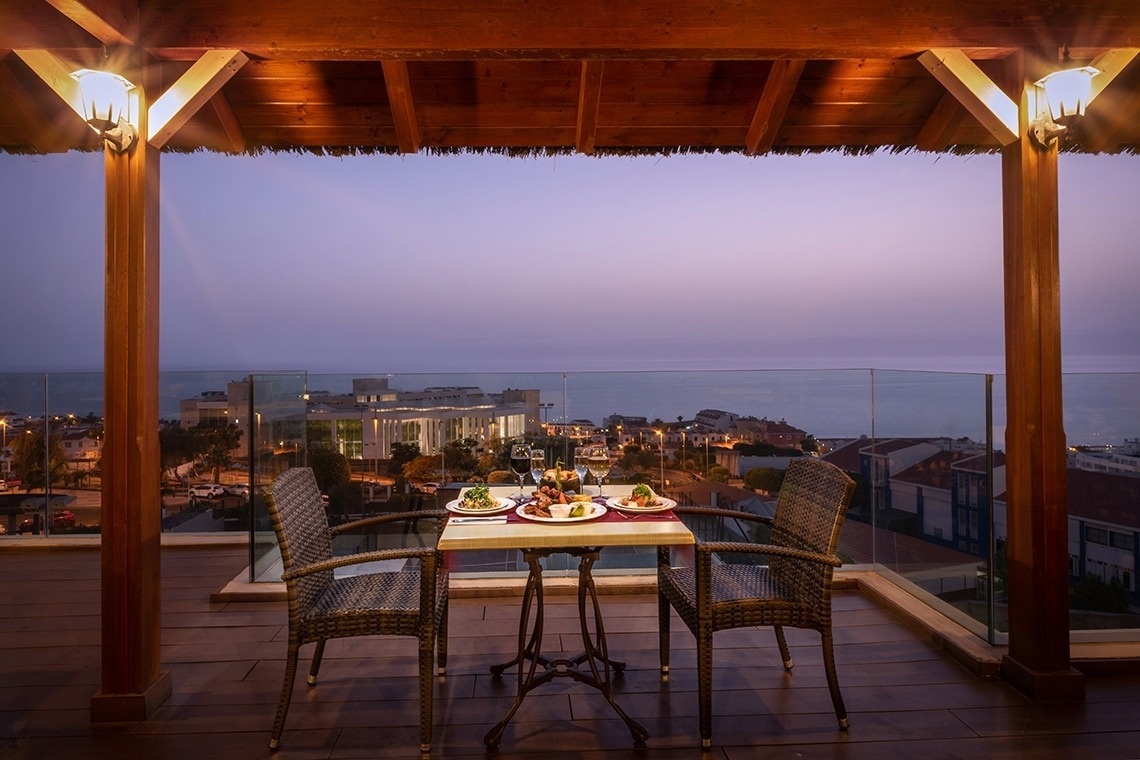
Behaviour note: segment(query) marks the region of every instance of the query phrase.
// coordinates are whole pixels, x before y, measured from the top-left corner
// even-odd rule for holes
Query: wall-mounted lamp
[[[1038,106],[1039,115],[1030,125],[1030,132],[1041,147],[1048,147],[1071,125],[1084,114],[1092,93],[1092,79],[1101,72],[1092,66],[1079,67],[1053,72],[1034,83],[1040,90],[1038,101],[1045,100],[1045,107]]]
[[[104,71],[81,69],[70,74],[79,83],[85,120],[116,152],[127,151],[137,140],[137,130],[132,118],[132,91],[136,88],[131,82],[119,75]]]

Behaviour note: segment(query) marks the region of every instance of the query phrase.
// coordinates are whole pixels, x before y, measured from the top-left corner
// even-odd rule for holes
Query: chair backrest
[[[830,555],[835,553],[842,524],[854,490],[854,482],[842,470],[827,462],[813,458],[791,460],[781,487],[773,521],[771,544]],[[771,557],[770,567],[774,577],[789,582],[792,575],[802,576],[806,573],[822,589],[834,568],[814,563],[802,563],[790,558]]]
[[[279,475],[263,492],[281,551],[283,566],[286,571],[295,566],[302,566],[333,557],[326,511],[313,472],[311,468],[290,468]],[[333,571],[326,571],[296,580],[297,590],[302,602],[318,589],[327,585],[332,579]]]

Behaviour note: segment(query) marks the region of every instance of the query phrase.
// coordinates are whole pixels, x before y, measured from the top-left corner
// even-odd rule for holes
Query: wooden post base
[[[106,694],[102,692],[95,694],[91,699],[91,719],[93,723],[146,721],[168,699],[172,692],[172,681],[169,671],[162,671],[154,682],[142,693],[128,694]]]
[[[1084,674],[1072,668],[1056,671],[1036,671],[1024,665],[1006,654],[1002,661],[1001,671],[1002,677],[1031,699],[1046,701],[1083,702],[1085,697]]]

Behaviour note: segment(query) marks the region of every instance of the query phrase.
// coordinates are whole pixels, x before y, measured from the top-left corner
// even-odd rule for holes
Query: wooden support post
[[[139,88],[139,141],[123,154],[105,147],[106,199],[105,346],[105,441],[102,457],[102,668],[101,691],[90,699],[92,722],[146,720],[171,693],[170,673],[160,672],[160,464],[158,434],[159,275],[159,151],[147,142],[145,89]]]
[[[1033,82],[1041,75],[1037,57],[1025,56],[1022,65],[1018,140],[1002,149],[1007,400],[1006,458],[1008,525],[1007,550],[1009,610],[1009,651],[1002,664],[1003,675],[1027,695],[1040,699],[1083,699],[1084,677],[1069,666],[1069,629],[1066,458],[1062,413],[1058,231],[1057,147],[1042,148],[1028,135],[1027,126],[1037,109]]]

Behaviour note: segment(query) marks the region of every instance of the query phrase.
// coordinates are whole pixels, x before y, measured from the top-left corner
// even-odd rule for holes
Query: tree
[[[422,481],[437,480],[441,478],[440,460],[439,456],[431,456],[421,455],[404,466],[403,473],[404,478],[409,481]]]
[[[1128,600],[1128,591],[1118,577],[1113,577],[1106,583],[1100,576],[1093,574],[1083,574],[1072,587],[1070,595],[1070,605],[1073,609],[1121,614],[1127,613],[1129,609]]]
[[[779,491],[786,473],[782,469],[767,467],[757,467],[749,470],[744,474],[743,479],[745,486],[754,490],[760,490],[772,493]]]
[[[820,444],[814,436],[809,434],[800,444],[801,450],[806,453],[818,453],[820,450]]]
[[[313,470],[315,479],[321,492],[331,494],[334,488],[339,485],[351,482],[351,468],[347,458],[330,446],[320,445],[308,448],[307,459],[308,464]]]
[[[451,474],[453,480],[464,480],[477,472],[478,464],[474,452],[477,442],[471,438],[465,438],[447,442],[444,447],[444,465]]]
[[[205,442],[203,456],[206,463],[213,471],[213,482],[220,482],[220,470],[229,467],[232,463],[231,452],[239,445],[241,438],[241,430],[235,425],[231,424],[223,427],[200,427],[200,434]]]
[[[171,422],[161,427],[159,431],[160,455],[160,464],[164,471],[175,473],[179,466],[196,459],[203,453],[203,440],[195,428],[184,428],[177,422]]]
[[[716,482],[727,483],[730,475],[728,469],[722,466],[716,465],[709,469],[707,477],[708,480]]]
[[[391,456],[388,466],[388,474],[397,477],[402,475],[404,466],[418,457],[422,455],[418,443],[397,442],[392,445],[391,452]]]
[[[9,449],[11,453],[10,463],[12,470],[20,474],[23,486],[26,492],[34,488],[45,488],[44,474],[45,456],[44,434],[41,430],[36,432],[31,431],[9,438]],[[48,464],[51,482],[62,479],[67,472],[67,461],[59,436],[48,436]]]

